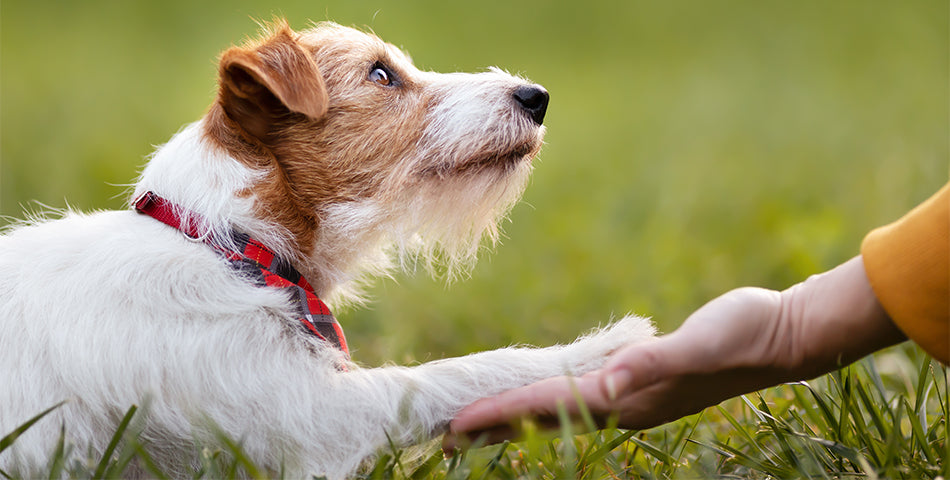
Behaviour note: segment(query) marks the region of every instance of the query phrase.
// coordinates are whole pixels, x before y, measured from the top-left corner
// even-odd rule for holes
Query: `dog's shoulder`
[[[5,230],[0,238],[0,265],[20,261],[36,262],[48,258],[58,263],[98,255],[107,256],[121,256],[125,253],[143,252],[172,244],[179,249],[183,242],[175,242],[177,235],[165,227],[132,211],[101,211],[90,213],[65,211],[57,212],[58,218],[48,216],[36,217],[12,225]]]
[[[178,318],[254,319],[254,324],[269,315],[296,326],[286,293],[279,289],[259,288],[253,280],[246,278],[213,248],[145,215],[128,210],[90,213],[68,212],[59,218],[36,221],[9,229],[0,239],[0,306],[15,307],[27,316],[72,318],[117,313],[140,320]]]
[[[232,312],[257,308],[261,305],[279,306],[285,302],[284,296],[271,294],[254,286],[234,273],[226,261],[205,244],[191,240],[177,231],[148,217],[129,210],[88,213],[69,212],[56,219],[36,220],[9,229],[0,239],[0,288],[8,298],[34,299],[40,298],[37,292],[45,291],[61,300],[56,304],[91,310],[99,299],[112,304],[125,302],[127,309],[143,308],[150,315],[171,309],[188,309],[196,315],[202,310],[227,311],[218,303],[231,302]],[[100,308],[116,308],[105,304]]]

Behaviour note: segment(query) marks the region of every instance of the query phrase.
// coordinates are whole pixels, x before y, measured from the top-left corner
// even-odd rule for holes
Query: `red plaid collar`
[[[149,191],[137,198],[132,205],[136,211],[150,216],[178,230],[193,239],[200,239],[231,262],[232,266],[256,285],[286,289],[290,296],[299,315],[299,321],[306,331],[333,345],[349,355],[347,344],[341,327],[325,304],[320,300],[307,280],[287,261],[259,242],[242,233],[231,232],[232,242],[236,249],[223,246],[215,242],[207,235],[202,236],[199,232],[199,221],[193,214],[182,219],[181,208],[154,193]]]

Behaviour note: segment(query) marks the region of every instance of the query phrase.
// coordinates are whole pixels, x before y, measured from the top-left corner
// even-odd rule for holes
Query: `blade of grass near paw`
[[[241,446],[220,429],[216,429],[215,434],[218,439],[223,445],[227,447],[228,451],[233,457],[236,463],[242,465],[250,478],[262,480],[266,479],[267,475],[258,468],[247,456]]]
[[[37,422],[50,413],[64,404],[66,402],[60,402],[30,419],[18,427],[12,432],[0,439],[0,453],[7,449],[17,438],[31,427]]]
[[[112,456],[118,444],[126,430],[132,418],[137,410],[137,406],[132,405],[124,416],[106,449],[93,475],[93,479],[100,479],[105,478],[105,473],[111,462]]]

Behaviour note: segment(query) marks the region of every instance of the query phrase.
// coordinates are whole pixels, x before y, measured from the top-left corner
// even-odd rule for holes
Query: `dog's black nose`
[[[530,116],[537,125],[541,125],[545,115],[549,100],[549,94],[545,89],[538,85],[527,85],[518,87],[513,93],[513,96],[519,104]]]

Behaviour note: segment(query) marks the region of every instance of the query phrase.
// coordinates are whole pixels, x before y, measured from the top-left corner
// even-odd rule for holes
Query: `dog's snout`
[[[538,85],[526,85],[516,88],[512,95],[518,103],[530,116],[536,124],[541,125],[545,116],[549,100],[549,94],[544,88]]]

